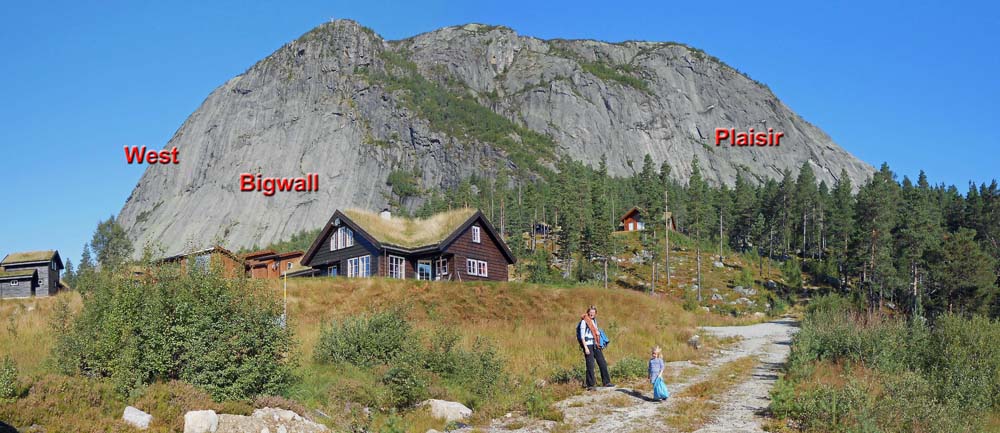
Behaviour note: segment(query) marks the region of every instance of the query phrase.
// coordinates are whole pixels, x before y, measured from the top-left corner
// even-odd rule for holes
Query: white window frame
[[[370,276],[370,255],[366,255],[348,259],[348,272],[347,276],[353,278],[361,278]]]
[[[429,281],[433,280],[434,262],[431,260],[418,260],[417,265],[415,271],[416,277],[418,280],[422,280]],[[422,279],[420,273],[420,269],[422,264],[426,264],[429,272],[426,279]]]
[[[14,279],[10,281],[10,285],[13,286],[19,285],[18,284],[18,280]]]
[[[401,279],[405,279],[405,275],[406,261],[404,257],[392,255],[388,255],[388,277],[391,278]]]
[[[439,279],[443,276],[448,274],[448,262],[447,258],[440,258],[435,261],[436,278]]]
[[[292,268],[293,264],[292,262],[288,262],[287,265],[286,269],[289,270]]]
[[[486,261],[479,260],[467,258],[467,274],[473,276],[488,277],[488,265]]]
[[[348,226],[341,226],[331,235],[330,242],[330,251],[333,251],[350,247],[354,245],[354,232]]]
[[[475,243],[481,243],[481,230],[479,226],[472,226],[472,241]]]

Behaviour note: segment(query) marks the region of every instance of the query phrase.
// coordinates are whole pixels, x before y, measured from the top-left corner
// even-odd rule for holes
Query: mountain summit
[[[832,142],[829,136],[791,111],[769,89],[700,50],[676,43],[646,42],[609,43],[590,40],[545,40],[519,35],[509,28],[476,24],[444,28],[398,41],[388,41],[352,20],[327,22],[289,43],[212,92],[165,146],[178,148],[180,164],[149,166],[118,216],[139,250],[148,243],[159,243],[168,254],[211,243],[238,248],[267,244],[322,225],[335,209],[353,207],[376,209],[386,206],[390,172],[416,169],[422,186],[449,188],[473,174],[489,177],[501,169],[530,178],[552,168],[552,162],[563,155],[595,166],[604,155],[612,175],[632,175],[648,153],[657,164],[667,161],[675,177],[686,180],[697,157],[709,182],[733,184],[738,172],[755,183],[782,176],[784,169],[795,173],[804,162],[812,163],[817,179],[832,184],[844,169],[855,186],[863,182],[874,170]],[[318,192],[280,192],[270,196],[240,190],[240,176],[303,177],[318,174]],[[716,128],[784,132],[779,147],[715,147]]]

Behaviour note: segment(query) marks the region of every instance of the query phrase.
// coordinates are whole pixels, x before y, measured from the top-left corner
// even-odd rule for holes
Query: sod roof
[[[409,218],[394,216],[387,219],[382,217],[377,213],[355,209],[348,209],[343,212],[348,218],[380,243],[411,249],[439,244],[459,228],[478,211],[472,208],[462,208],[436,214],[427,218]]]
[[[43,251],[36,251],[12,253],[7,255],[2,262],[4,264],[8,264],[43,261],[51,261],[57,252],[54,250],[45,250]]]
[[[0,279],[16,279],[28,277],[32,277],[36,271],[35,269],[26,269],[28,270],[4,271],[0,270]]]

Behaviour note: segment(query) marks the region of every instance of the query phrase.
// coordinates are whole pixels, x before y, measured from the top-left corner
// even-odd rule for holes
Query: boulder
[[[141,430],[144,430],[148,428],[152,420],[152,415],[132,406],[128,406],[124,409],[123,418],[124,422],[132,426]]]
[[[688,339],[687,343],[688,345],[696,350],[700,349],[700,336],[696,334],[694,335]]]
[[[254,410],[251,416],[263,419],[272,419],[276,422],[282,422],[299,421],[303,420],[301,416],[292,411],[278,408],[272,408],[266,407],[264,408]]]
[[[430,407],[432,417],[450,422],[457,421],[468,418],[472,414],[472,410],[461,403],[435,399],[428,399],[421,403],[420,406],[426,405]]]
[[[718,294],[719,293],[715,293],[711,295],[711,300],[716,301],[722,301],[723,299],[722,295]]]
[[[185,414],[184,433],[214,433],[218,428],[219,418],[214,410],[202,410],[198,411],[190,411]]]
[[[723,262],[715,261],[714,263],[713,261],[713,266],[717,268],[722,268],[724,267],[724,263]]]
[[[736,299],[736,302],[739,304],[751,305],[755,305],[755,302],[747,298],[743,297]]]
[[[777,284],[772,280],[767,280],[764,284],[765,287],[772,290],[777,288]]]

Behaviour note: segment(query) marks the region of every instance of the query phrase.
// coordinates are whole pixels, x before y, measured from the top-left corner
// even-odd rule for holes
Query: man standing
[[[606,361],[602,352],[603,347],[601,346],[600,335],[596,317],[597,310],[595,306],[590,306],[586,313],[582,316],[579,324],[577,334],[578,341],[584,351],[586,366],[586,386],[588,390],[593,390],[595,383],[594,364],[596,360],[601,372],[602,383],[604,387],[613,387],[610,381]]]

